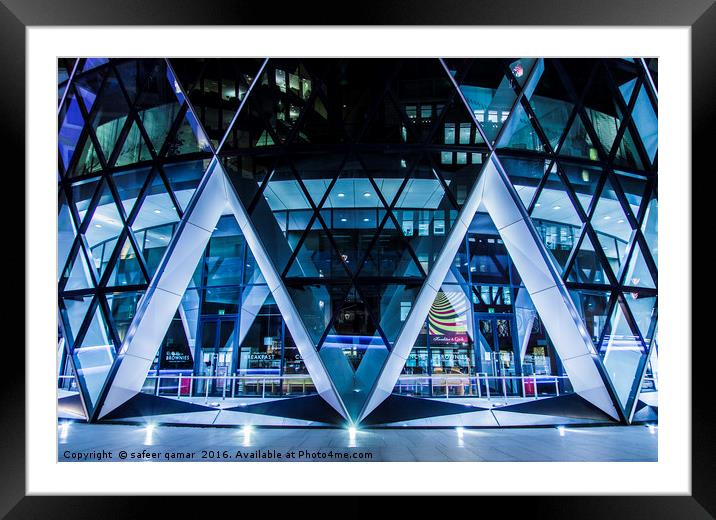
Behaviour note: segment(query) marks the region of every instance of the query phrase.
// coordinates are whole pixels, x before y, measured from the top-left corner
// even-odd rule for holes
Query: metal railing
[[[204,376],[177,374],[171,375],[150,375],[146,379],[141,392],[161,396],[166,396],[179,399],[202,397],[207,401],[211,398],[262,397],[289,397],[317,393],[309,375],[293,375],[275,376],[269,375],[255,376],[237,375],[215,376]]]
[[[401,395],[441,397],[448,399],[458,397],[474,397],[487,399],[512,397],[537,399],[541,397],[558,396],[571,391],[568,387],[568,377],[552,375],[507,376],[492,376],[485,373],[479,373],[475,375],[447,375],[441,376],[401,375],[394,388],[394,393]]]

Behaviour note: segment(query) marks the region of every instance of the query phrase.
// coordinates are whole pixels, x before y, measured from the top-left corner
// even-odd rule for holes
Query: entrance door
[[[498,376],[504,379],[504,385],[502,379],[489,379],[491,392],[500,395],[515,395],[520,387],[520,381],[515,377],[520,375],[519,364],[519,356],[515,347],[516,343],[514,332],[514,317],[510,314],[485,314],[479,313],[474,317],[479,333],[479,350],[477,354],[481,361],[481,371],[489,376]]]
[[[198,342],[200,348],[201,356],[196,358],[201,360],[199,366],[195,368],[195,373],[202,376],[207,376],[207,379],[198,380],[195,386],[197,395],[221,396],[230,395],[231,387],[231,382],[229,378],[233,372],[232,368],[233,354],[237,339],[236,316],[223,316],[219,317],[202,317]]]

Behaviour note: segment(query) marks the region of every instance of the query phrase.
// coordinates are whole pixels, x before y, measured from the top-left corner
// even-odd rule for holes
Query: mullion
[[[554,158],[552,159],[535,189],[535,192],[530,202],[526,208],[528,215],[532,216],[532,212],[549,178],[551,171],[555,164]]]
[[[516,110],[524,96],[524,92],[521,87],[514,93],[516,94],[516,98],[512,105],[507,118],[502,124],[494,140],[494,149],[497,149],[500,145],[507,128],[513,117],[516,117]],[[509,72],[507,73],[503,69],[503,74],[510,83],[510,87],[515,91],[514,85],[519,85]],[[533,66],[528,76],[525,81],[525,84],[529,83],[535,73],[536,68]]]
[[[183,218],[184,213],[185,213],[178,201],[164,170],[161,164],[158,164],[156,168],[158,174],[161,178],[165,187],[165,189],[171,200],[172,204],[180,219]]]
[[[579,237],[576,242],[569,255],[566,262],[561,274],[562,279],[565,280],[573,266],[574,262],[575,262],[578,255],[586,233],[586,229],[587,223],[585,220],[580,228]]]
[[[86,136],[83,142],[83,148],[86,144],[86,139],[90,139],[95,149],[95,153],[99,159],[102,169],[105,170],[108,166],[103,152],[94,132],[93,124],[92,124],[100,105],[100,99],[103,94],[106,87],[107,79],[107,75],[103,75],[97,95],[92,107],[91,111],[88,112],[84,104],[84,100],[75,91],[75,99],[81,114],[85,122],[84,129]],[[73,172],[77,165],[81,153],[74,153],[71,161],[67,169],[68,173]]]
[[[641,87],[641,78],[637,77],[635,85],[628,103],[629,104],[625,104],[619,91],[615,84],[614,79],[609,68],[604,64],[603,66],[606,72],[606,77],[612,93],[612,97],[616,103],[623,115],[622,121],[609,154],[609,162],[613,163],[617,152],[622,142],[628,128],[632,137],[636,134],[638,138],[633,141],[637,147],[637,152],[645,169],[649,167],[651,162],[648,157],[641,141],[641,136],[633,123],[632,114],[638,98],[639,90]]]
[[[405,113],[402,106],[395,97],[391,85],[382,100],[392,103],[394,108],[400,117],[404,128],[406,128],[406,133],[410,134],[414,141],[422,144],[424,140],[419,138],[417,131],[414,127],[415,125]]]
[[[609,280],[609,284],[613,287],[617,287],[618,283],[617,274],[613,273],[613,270],[602,248],[602,245],[598,238],[597,233],[592,226],[591,222],[585,224],[585,230],[590,239],[595,252],[604,272]]]
[[[197,114],[196,110],[191,101],[187,92],[181,83],[168,57],[164,59],[167,68],[178,85],[184,99],[184,103],[187,107],[187,112],[191,112],[204,135],[208,137],[209,134],[205,131],[203,120]],[[213,154],[216,154],[216,150],[213,143],[212,139],[207,139],[210,148]],[[223,128],[223,116],[224,112],[223,107],[219,110],[220,118],[220,128]],[[207,63],[203,61],[199,78],[206,68]],[[220,73],[220,80],[223,82],[224,73]],[[238,87],[238,81],[235,85],[235,94]],[[221,92],[222,87],[220,84],[219,88]],[[181,207],[177,205],[176,207]]]
[[[180,127],[183,122],[186,115],[188,108],[188,106],[185,101],[184,103],[180,105],[176,118],[170,127],[160,151],[156,152],[158,157],[166,157],[168,152],[171,140],[175,137]]]
[[[380,324],[380,320],[376,319],[373,312],[371,312],[370,306],[366,304],[366,299],[361,291],[356,284],[353,287],[365,306],[365,309],[383,342],[386,348],[389,352],[392,351],[392,346]]]
[[[440,184],[442,189],[450,204],[454,209],[459,211],[461,208],[456,199],[454,195],[450,189],[448,183],[444,179],[440,172],[440,170],[435,163],[433,158],[427,153],[427,161],[429,162],[430,166],[433,176],[437,179]],[[477,175],[482,171],[482,167],[480,167]]]
[[[259,67],[254,78],[248,86],[243,99],[239,101],[239,106],[231,119],[216,148],[217,157],[222,150],[231,133],[235,128],[239,116],[243,111],[245,106],[249,103],[249,99],[254,87],[265,73],[266,68],[269,58],[265,58]],[[203,91],[203,83],[205,78],[200,76],[199,80],[202,84],[202,93]],[[205,105],[203,105],[201,110],[205,111]]]
[[[471,119],[487,148],[489,153],[493,153],[494,149],[493,143],[488,139],[469,104],[461,91],[458,83],[455,78],[453,78],[443,59],[440,60],[447,75],[452,84],[454,90],[460,100],[463,104],[470,115]],[[464,78],[474,64],[474,59],[473,62],[466,66],[462,78]]]
[[[567,121],[555,151],[557,155],[561,153],[561,149],[571,129],[575,119],[580,116],[586,95],[591,88],[593,82],[596,76],[597,66],[593,66],[582,93],[578,96],[575,88],[572,84],[568,74],[558,59],[553,60],[554,69],[559,77],[561,83],[574,102],[574,107]],[[601,160],[606,163],[602,154]]]
[[[410,244],[402,231],[402,227],[397,220],[391,209],[393,205],[387,204],[375,181],[370,173],[368,173],[368,178],[381,201],[388,216],[390,217],[399,233],[400,240],[407,249],[410,255],[418,266],[422,276],[427,276]],[[382,225],[375,236],[376,240],[384,228],[387,220],[383,219]],[[364,262],[366,261],[371,250],[376,241],[372,241],[368,249],[368,253],[365,255]],[[361,271],[364,264],[361,264],[360,269]]]
[[[402,62],[396,61],[393,69],[391,73],[385,76],[383,87],[379,92],[373,105],[367,113],[368,116],[363,126],[357,135],[355,142],[360,143],[366,131],[374,121],[378,114],[381,104],[385,99],[390,89],[391,84],[399,73]]]

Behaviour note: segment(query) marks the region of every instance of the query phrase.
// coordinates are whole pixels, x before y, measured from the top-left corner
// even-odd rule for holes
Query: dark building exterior
[[[655,59],[198,59],[59,59],[58,280],[60,400],[91,421],[158,415],[164,420],[202,423],[202,412],[219,409],[224,424],[301,424],[446,425],[486,426],[655,421],[658,372],[657,321],[657,75]]]

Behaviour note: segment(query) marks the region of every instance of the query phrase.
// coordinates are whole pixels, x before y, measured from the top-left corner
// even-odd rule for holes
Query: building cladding
[[[654,420],[657,408],[657,59],[557,59],[523,58],[465,59],[67,58],[58,60],[58,377],[61,400],[75,399],[87,419],[95,421],[177,409],[186,415],[228,402],[240,423],[242,407],[257,416],[294,418],[317,424],[345,421],[385,425],[492,425]]]

